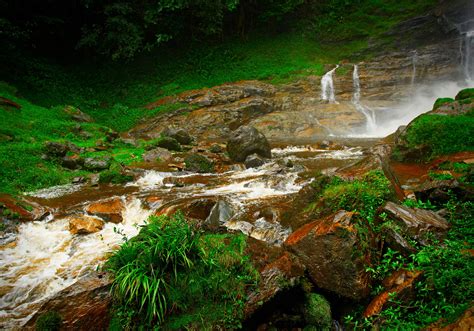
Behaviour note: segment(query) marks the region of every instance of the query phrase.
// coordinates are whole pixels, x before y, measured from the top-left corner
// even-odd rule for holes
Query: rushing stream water
[[[281,244],[292,231],[291,224],[280,224],[279,219],[255,213],[263,207],[278,204],[278,197],[287,197],[299,191],[308,181],[304,175],[308,172],[327,171],[354,161],[362,157],[364,149],[349,147],[337,150],[324,150],[309,146],[292,146],[284,148],[273,148],[273,161],[257,169],[235,170],[217,174],[200,174],[185,172],[161,172],[149,170],[125,188],[116,187],[124,206],[122,212],[123,222],[119,224],[107,223],[101,231],[85,235],[72,235],[69,231],[68,217],[56,217],[40,222],[23,223],[14,237],[10,237],[0,251],[0,287],[2,295],[0,301],[0,327],[7,329],[19,329],[39,308],[44,301],[76,281],[102,263],[106,254],[117,247],[126,238],[135,236],[148,217],[157,210],[173,203],[210,197],[225,201],[234,210],[234,216],[223,225],[231,229],[238,230],[258,239],[274,244]],[[66,186],[37,192],[36,196],[46,205],[61,206],[80,201],[70,208],[78,213],[86,214],[85,209],[94,195],[81,186],[74,187]],[[102,189],[103,198],[115,196],[113,189],[107,193]],[[280,165],[290,161],[294,165],[290,167]],[[150,198],[154,198],[152,204],[144,203]],[[123,195],[122,189],[132,190]]]

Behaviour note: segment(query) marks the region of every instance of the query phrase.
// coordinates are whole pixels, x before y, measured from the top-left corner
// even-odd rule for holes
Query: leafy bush
[[[371,171],[365,175],[362,179],[351,181],[343,181],[336,179],[323,190],[320,198],[325,206],[335,211],[339,209],[343,209],[349,211],[358,211],[362,217],[370,221],[374,219],[377,208],[381,206],[392,194],[391,186],[389,181],[381,171]]]
[[[110,257],[105,266],[114,276],[112,288],[117,301],[115,318],[122,318],[121,325],[149,327],[154,324],[176,329],[194,326],[200,328],[221,326],[225,328],[238,328],[243,315],[243,306],[246,290],[256,284],[258,275],[244,254],[245,240],[244,235],[203,235],[195,230],[187,223],[182,214],[178,213],[171,217],[150,217],[148,225],[142,228],[138,236],[124,243],[120,249]]]
[[[39,331],[56,331],[60,330],[62,319],[58,312],[52,311],[50,311],[39,316],[36,322],[36,330]]]
[[[402,302],[395,296],[389,299],[393,304],[382,311],[378,316],[367,319],[356,319],[352,316],[346,316],[346,320],[353,329],[372,329],[375,324],[381,329],[396,330],[402,329],[413,330],[423,329],[434,322],[450,323],[460,316],[474,302],[474,289],[471,284],[474,276],[474,258],[471,253],[474,246],[474,203],[471,201],[462,203],[453,199],[444,206],[449,213],[449,221],[452,226],[444,242],[435,242],[431,245],[423,247],[418,247],[418,251],[408,257],[394,250],[389,249],[384,255],[379,265],[369,269],[377,279],[381,280],[395,271],[400,269],[419,270],[424,271],[423,276],[415,285],[415,297],[408,302]]]

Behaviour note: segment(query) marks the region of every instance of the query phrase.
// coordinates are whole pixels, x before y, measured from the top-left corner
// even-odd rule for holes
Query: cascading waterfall
[[[412,91],[414,94],[414,88],[416,80],[417,66],[418,58],[418,54],[417,50],[415,50],[413,51],[412,60],[412,70],[411,85]]]
[[[464,74],[467,84],[471,85],[474,84],[474,59],[472,56],[474,45],[474,30],[464,32],[461,42],[461,60]]]
[[[363,114],[366,119],[366,129],[368,134],[374,133],[377,127],[375,114],[373,110],[361,104],[360,99],[361,95],[360,80],[358,72],[358,65],[354,65],[353,76],[353,81],[354,91],[352,101],[357,110],[358,111]]]
[[[322,77],[321,82],[321,99],[327,101],[334,103],[336,102],[335,98],[335,94],[333,76],[334,73],[339,66],[338,64],[336,67],[328,72]]]

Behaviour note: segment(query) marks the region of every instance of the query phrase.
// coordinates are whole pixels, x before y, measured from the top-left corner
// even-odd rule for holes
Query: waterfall
[[[412,70],[411,85],[412,91],[414,94],[414,89],[416,78],[416,74],[418,58],[418,54],[417,50],[415,50],[413,51],[412,60]]]
[[[338,64],[336,67],[328,72],[322,77],[321,82],[321,99],[327,101],[334,103],[336,102],[335,99],[335,95],[333,78],[333,74],[335,71],[339,66]]]
[[[467,83],[470,85],[474,83],[474,59],[472,56],[474,45],[474,30],[464,32],[461,41],[461,64],[463,68],[463,72]]]
[[[361,95],[360,80],[358,72],[358,66],[354,64],[353,77],[353,82],[354,90],[353,95],[352,102],[357,110],[358,111],[363,114],[366,119],[366,129],[367,133],[374,133],[377,127],[376,122],[375,114],[372,109],[361,104],[360,99]]]

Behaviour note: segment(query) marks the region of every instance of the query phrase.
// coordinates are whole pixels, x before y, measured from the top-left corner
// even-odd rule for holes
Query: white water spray
[[[339,66],[338,64],[336,67],[328,72],[322,77],[321,82],[321,99],[327,101],[334,103],[336,102],[335,98],[335,94],[333,76],[334,73]]]
[[[411,85],[412,91],[414,94],[414,88],[416,81],[417,66],[418,60],[418,54],[417,50],[415,50],[413,51],[412,60],[412,68]]]
[[[354,91],[352,101],[355,107],[359,112],[363,114],[366,119],[366,128],[367,134],[371,134],[371,133],[375,132],[377,127],[375,114],[373,110],[361,104],[360,100],[361,94],[360,80],[358,72],[358,66],[354,64],[353,77],[353,81]]]
[[[464,32],[461,42],[461,63],[463,70],[464,76],[468,85],[474,85],[474,59],[471,54],[474,53],[474,30]]]

